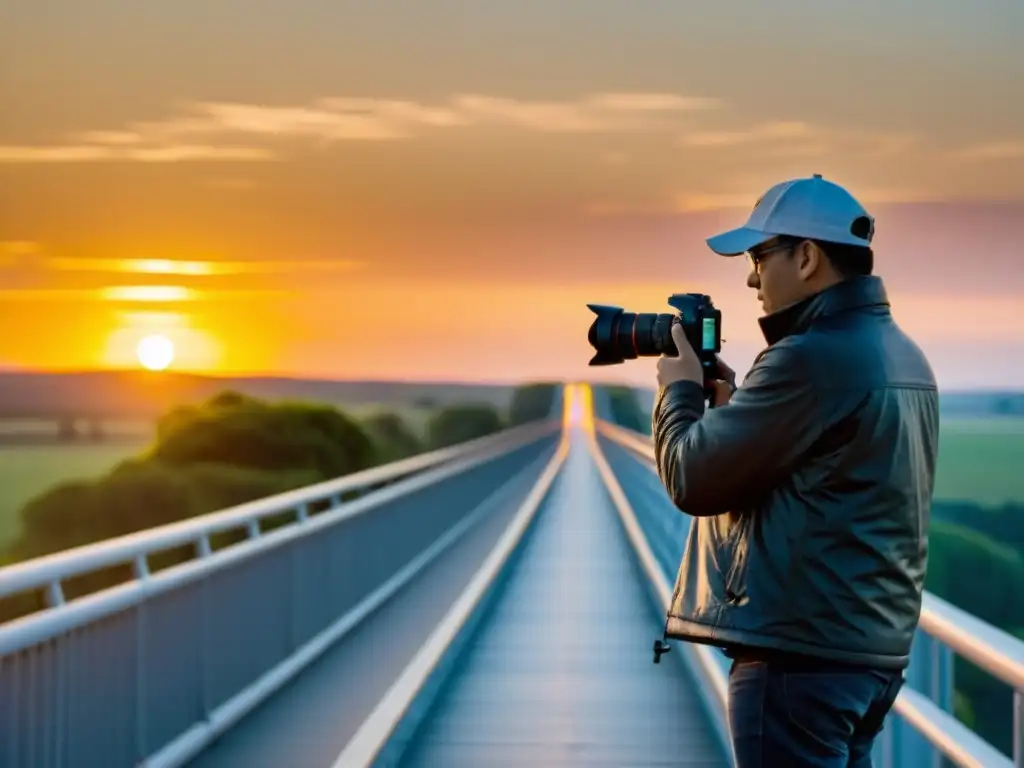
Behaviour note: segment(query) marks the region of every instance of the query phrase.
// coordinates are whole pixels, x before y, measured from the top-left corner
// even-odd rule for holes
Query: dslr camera
[[[720,377],[717,355],[721,350],[721,312],[714,305],[710,296],[697,293],[671,294],[666,303],[675,309],[677,313],[633,313],[616,306],[592,304],[586,305],[596,316],[588,332],[588,339],[596,352],[588,364],[592,366],[614,365],[642,356],[679,355],[670,332],[674,323],[681,324],[685,335],[699,358],[704,372],[704,389],[706,398],[713,399],[712,381]]]

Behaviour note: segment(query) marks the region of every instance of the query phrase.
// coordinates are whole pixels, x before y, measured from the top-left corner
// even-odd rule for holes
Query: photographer
[[[732,660],[729,678],[729,724],[738,768],[769,766],[871,766],[871,748],[900,689],[919,618],[927,558],[927,532],[938,444],[938,387],[924,354],[893,320],[883,282],[873,275],[873,219],[846,190],[817,176],[777,184],[758,201],[746,225],[707,240],[710,249],[725,257],[748,253],[753,265],[746,284],[756,292],[766,314],[758,321],[767,343],[738,389],[732,371],[723,364],[714,407],[705,412],[701,364],[678,324],[672,330],[679,357],[662,357],[658,364],[659,393],[652,418],[658,474],[678,509],[694,517],[667,622],[667,637],[720,646]]]

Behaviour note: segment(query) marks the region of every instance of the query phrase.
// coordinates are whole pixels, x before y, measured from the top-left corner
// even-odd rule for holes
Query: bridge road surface
[[[730,764],[715,738],[711,722],[676,651],[654,666],[650,647],[663,628],[660,617],[652,610],[646,587],[592,457],[586,432],[574,429],[567,458],[527,536],[521,557],[514,561],[495,603],[401,758],[400,765],[445,768],[504,766],[726,766]],[[380,695],[399,675],[416,648],[393,652],[372,647],[388,635],[427,638],[433,625],[412,632],[401,605],[427,606],[441,618],[510,519],[552,454],[547,451],[518,478],[513,478],[505,498],[475,529],[476,539],[442,556],[414,585],[367,621],[370,626],[345,643],[356,647],[331,653],[196,759],[192,766],[330,768],[374,705],[363,691],[368,688]],[[356,701],[361,715],[352,721]]]
[[[558,437],[544,438],[510,469],[502,484],[494,485],[482,503],[469,512],[478,518],[460,537],[408,583],[293,679],[190,761],[189,768],[329,768],[367,716],[430,635],[497,542],[554,453]],[[466,487],[460,474],[444,482],[450,487],[451,504],[459,504]]]
[[[469,648],[446,693],[440,696],[400,763],[403,768],[463,768],[489,766],[729,766],[691,678],[678,659],[678,650],[654,666],[651,647],[663,626],[652,609],[631,550],[589,450],[587,434],[574,429],[569,455],[520,559],[514,563],[502,596]]]

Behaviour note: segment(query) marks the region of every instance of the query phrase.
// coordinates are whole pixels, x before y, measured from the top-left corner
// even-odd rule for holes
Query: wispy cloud
[[[186,105],[179,113],[162,120],[131,123],[121,127],[90,130],[72,134],[65,142],[51,145],[0,146],[0,163],[128,161],[147,162],[219,161],[267,161],[279,156],[267,147],[229,144],[226,140],[263,140],[295,138],[323,141],[393,141],[413,138],[425,131],[472,127],[503,126],[529,131],[555,133],[631,132],[672,128],[679,114],[719,108],[719,100],[666,93],[600,93],[569,100],[526,100],[478,94],[461,94],[437,105],[408,100],[338,97],[322,98],[305,105],[268,105],[227,102],[200,102]]]
[[[1024,140],[1005,140],[971,145],[955,153],[956,157],[967,160],[997,160],[1024,159]]]
[[[838,152],[879,156],[900,153],[917,146],[923,140],[915,134],[820,126],[800,121],[778,121],[758,124],[751,128],[731,130],[727,129],[694,131],[683,134],[679,139],[679,145],[690,148],[733,148],[743,145],[755,145],[758,151],[766,156],[799,156],[822,155]]]
[[[106,161],[129,161],[149,163],[169,163],[195,161],[264,161],[274,159],[274,153],[262,148],[179,144],[143,147],[112,145],[67,144],[46,146],[22,146],[0,145],[0,163],[72,163]]]
[[[292,273],[303,272],[349,272],[362,268],[363,262],[347,260],[252,260],[240,261],[192,260],[132,258],[126,259],[52,257],[43,263],[47,268],[64,271],[166,275],[193,277]]]
[[[622,132],[648,130],[672,125],[659,118],[690,112],[714,109],[721,105],[716,99],[690,98],[673,94],[635,93],[605,93],[569,102],[549,101],[528,101],[475,95],[455,98],[454,111],[466,124],[504,124],[535,131],[563,133]]]
[[[233,300],[246,301],[262,298],[284,298],[294,296],[294,292],[286,289],[201,290],[174,285],[147,285],[143,286],[111,286],[100,288],[0,288],[0,301],[9,302],[17,301],[34,302],[64,302],[75,301],[162,305],[204,301],[220,302]]]

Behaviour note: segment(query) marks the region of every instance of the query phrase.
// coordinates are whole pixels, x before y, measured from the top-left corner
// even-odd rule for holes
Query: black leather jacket
[[[667,621],[667,636],[728,647],[747,646],[885,668],[905,668],[919,618],[928,551],[928,530],[939,429],[937,384],[924,354],[893,321],[882,280],[870,276],[846,281],[759,321],[769,346],[759,356],[729,404],[705,412],[700,385],[679,381],[660,392],[653,414],[653,436],[659,474],[676,507],[694,517]]]

